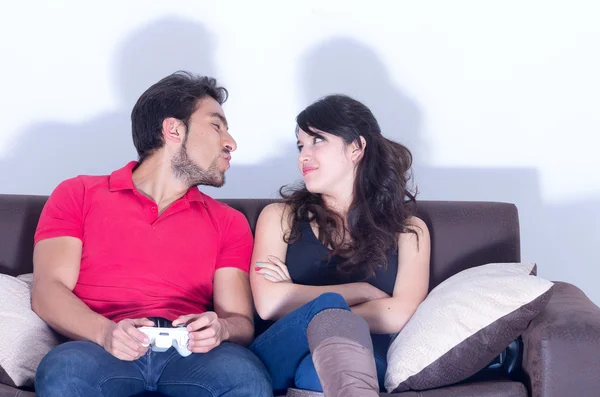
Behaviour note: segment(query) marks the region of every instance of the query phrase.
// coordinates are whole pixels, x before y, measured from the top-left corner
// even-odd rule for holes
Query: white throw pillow
[[[14,387],[32,386],[37,368],[41,360],[51,349],[59,344],[61,338],[38,317],[31,309],[31,287],[33,276],[31,273],[15,277],[0,273],[0,382]]]
[[[385,387],[389,393],[410,390],[424,390],[449,385],[466,379],[484,368],[524,331],[531,320],[541,312],[549,300],[553,283],[533,275],[535,264],[517,263],[498,263],[479,266],[465,270],[447,279],[432,290],[403,329],[392,342],[388,351],[388,366],[385,378]]]

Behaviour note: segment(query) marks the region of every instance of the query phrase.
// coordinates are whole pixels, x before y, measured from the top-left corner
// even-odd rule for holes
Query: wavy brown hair
[[[330,247],[329,258],[339,256],[338,272],[347,275],[358,275],[366,279],[374,275],[377,269],[387,269],[387,256],[389,249],[398,249],[398,234],[408,232],[417,233],[407,225],[407,220],[416,213],[416,193],[408,187],[411,177],[412,154],[407,147],[383,137],[378,123],[369,108],[360,102],[346,95],[330,95],[317,101],[298,114],[296,136],[302,130],[312,136],[319,136],[319,130],[342,138],[347,145],[356,142],[362,149],[361,136],[367,141],[364,153],[358,164],[353,191],[353,197],[345,222],[337,213],[327,208],[321,195],[309,192],[304,183],[294,187],[282,186],[280,193],[286,204],[291,208],[289,221],[291,226],[286,242],[296,241],[301,235],[299,222],[316,222],[319,230],[318,238],[326,247]],[[350,244],[344,244],[348,232]]]

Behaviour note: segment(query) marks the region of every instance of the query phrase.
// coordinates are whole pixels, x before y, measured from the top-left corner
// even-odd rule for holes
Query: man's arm
[[[76,284],[79,274],[82,248],[81,240],[74,237],[56,237],[40,241],[35,245],[33,258],[34,268],[34,276],[32,292],[32,310],[51,327],[61,334],[71,339],[91,341],[101,346],[109,353],[122,360],[135,360],[147,352],[148,337],[135,328],[141,326],[153,326],[152,322],[146,319],[123,320],[117,324],[101,315],[94,312],[72,292]]]
[[[214,310],[221,321],[224,333],[224,339],[241,345],[246,346],[250,343],[254,335],[254,328],[252,299],[248,277],[248,274],[241,270],[236,268],[222,268],[215,271],[214,284]]]
[[[216,269],[213,284],[213,302],[214,310],[198,314],[189,314],[178,317],[171,323],[176,327],[184,324],[189,332],[188,349],[194,353],[207,353],[225,341],[229,341],[244,346],[249,345],[254,335],[253,311],[248,276],[243,270],[233,267]]]
[[[103,332],[112,322],[106,318],[92,311],[78,298],[72,292],[76,284],[79,274],[82,248],[82,241],[73,237],[56,237],[38,242],[34,248],[33,262],[34,266],[32,296],[32,310],[51,327],[61,334],[71,339],[91,341],[101,345]]]
[[[125,319],[117,324],[92,310],[72,292],[79,277],[82,254],[83,218],[83,206],[85,194],[85,188],[80,178],[73,178],[60,183],[49,197],[42,211],[36,230],[33,260],[34,268],[34,278],[32,290],[32,310],[51,327],[63,335],[71,339],[91,341],[98,344],[115,357],[125,360],[133,360],[144,354],[147,349],[142,343],[147,345],[149,339],[135,327],[154,324],[146,319]]]
[[[253,242],[251,229],[246,219],[242,213],[230,210],[225,219],[220,250],[213,279],[213,291],[212,302],[214,311],[197,314],[182,315],[173,321],[174,326],[185,324],[189,333],[188,349],[195,353],[205,353],[220,345],[223,341],[228,341],[245,346],[249,345],[254,335],[254,329],[252,299],[248,277],[248,271]]]

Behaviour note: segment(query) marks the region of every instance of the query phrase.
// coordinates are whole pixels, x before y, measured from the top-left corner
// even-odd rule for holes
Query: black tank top
[[[288,244],[285,261],[292,280],[296,284],[316,286],[337,285],[360,281],[366,282],[392,296],[398,268],[398,250],[390,250],[387,256],[388,262],[386,270],[378,269],[373,277],[365,279],[359,275],[352,277],[342,277],[336,269],[341,259],[335,256],[328,260],[329,249],[324,246],[314,233],[309,222],[299,222],[301,234],[298,240]],[[386,360],[386,354],[390,339],[390,335],[377,335],[373,334],[372,337],[374,349],[381,359]]]
[[[337,285],[361,281],[367,282],[391,296],[393,292],[398,268],[398,250],[390,250],[387,255],[388,265],[386,270],[378,269],[373,277],[365,280],[359,275],[348,277],[341,276],[337,270],[340,258],[334,256],[328,262],[328,248],[324,246],[314,233],[310,222],[299,222],[301,234],[298,240],[288,244],[285,262],[293,282],[297,284],[316,286]]]

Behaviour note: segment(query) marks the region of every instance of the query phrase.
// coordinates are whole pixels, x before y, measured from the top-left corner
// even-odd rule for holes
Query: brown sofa
[[[523,353],[521,369],[513,376],[483,371],[459,384],[420,392],[412,391],[395,394],[404,397],[443,397],[458,396],[497,397],[504,396],[583,397],[600,395],[600,309],[588,299],[580,289],[567,283],[557,282],[551,300],[543,312],[532,321],[522,337]],[[458,272],[467,268],[493,262],[520,262],[520,241],[518,212],[515,206],[507,203],[423,201],[419,205],[420,216],[427,222],[432,235],[431,288]],[[32,272],[33,234],[46,196],[0,195],[0,273],[16,275]],[[261,209],[272,200],[233,199],[222,200],[245,214],[253,229]],[[0,397],[19,396],[35,396],[33,391],[20,390],[0,384]]]

